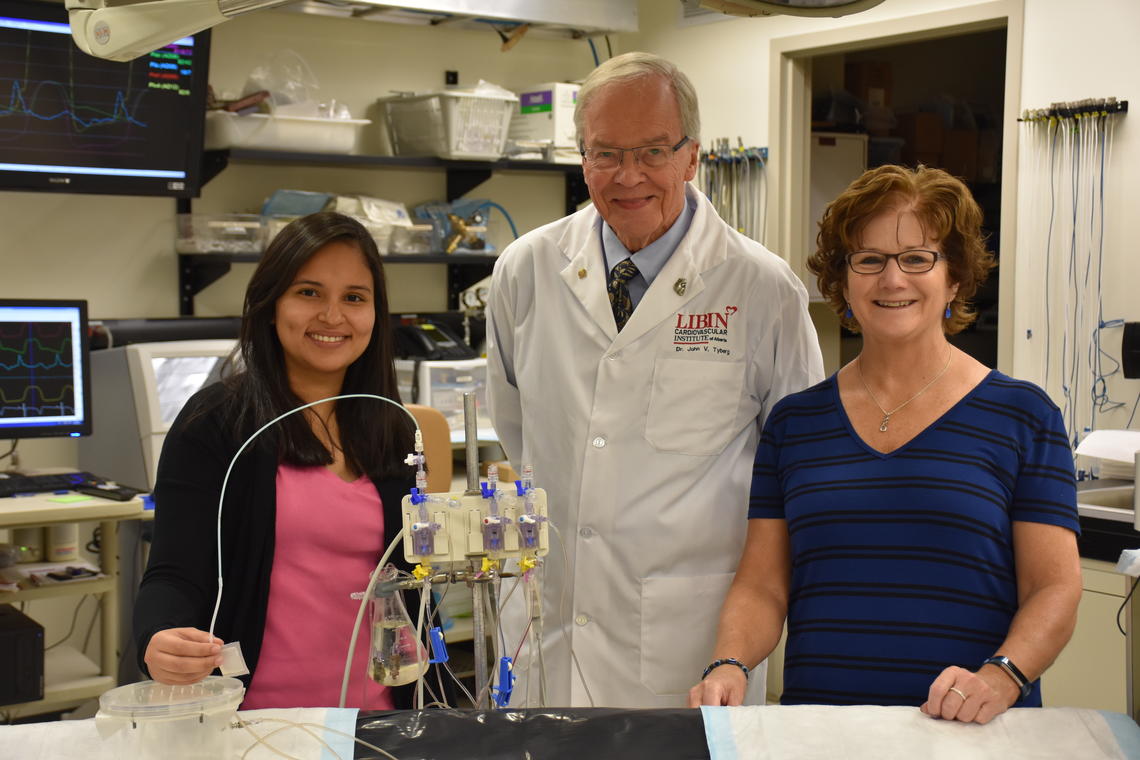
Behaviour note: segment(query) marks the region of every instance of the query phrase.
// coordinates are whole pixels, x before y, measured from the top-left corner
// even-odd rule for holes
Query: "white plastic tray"
[[[210,111],[206,115],[205,149],[245,148],[322,153],[351,153],[356,148],[360,127],[370,124],[371,120],[337,119],[259,114],[242,115],[221,111]]]

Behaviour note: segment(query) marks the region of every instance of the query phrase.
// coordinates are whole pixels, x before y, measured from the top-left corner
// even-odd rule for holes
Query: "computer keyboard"
[[[28,475],[0,473],[0,498],[13,496],[19,494],[51,493],[56,491],[69,490],[79,487],[97,485],[107,481],[89,472],[69,472],[65,473],[40,475]]]

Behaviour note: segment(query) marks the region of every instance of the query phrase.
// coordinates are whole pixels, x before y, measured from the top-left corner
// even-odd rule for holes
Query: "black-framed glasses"
[[[924,273],[932,270],[938,260],[944,258],[941,253],[926,249],[911,249],[898,253],[890,254],[869,250],[857,251],[847,254],[846,259],[849,268],[854,272],[861,274],[877,274],[883,272],[890,258],[895,260],[900,270],[905,273]]]
[[[676,145],[649,145],[626,148],[600,147],[583,149],[581,153],[594,169],[609,170],[618,168],[622,164],[625,152],[632,153],[634,159],[640,166],[648,168],[660,168],[664,166],[672,159],[676,152],[691,139],[685,135]]]

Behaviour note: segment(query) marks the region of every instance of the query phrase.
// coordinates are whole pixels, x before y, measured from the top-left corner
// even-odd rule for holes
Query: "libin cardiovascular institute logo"
[[[693,314],[681,312],[677,314],[674,329],[674,346],[676,352],[700,352],[730,355],[731,351],[728,346],[731,317],[738,311],[738,307],[729,305],[721,312],[710,312]]]

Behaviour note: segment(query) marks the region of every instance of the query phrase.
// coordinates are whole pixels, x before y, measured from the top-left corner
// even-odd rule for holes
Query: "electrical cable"
[[[12,456],[16,449],[20,439],[17,438],[12,441],[11,445],[6,453],[0,455],[0,460],[2,460]]]
[[[591,38],[587,37],[587,39],[594,62],[594,66],[597,67],[600,65],[600,62],[595,44]]]
[[[1138,583],[1140,583],[1140,577],[1137,577],[1133,582],[1131,588],[1118,609],[1116,615],[1116,622],[1118,629],[1122,635],[1126,636],[1128,635],[1120,621],[1120,617],[1122,612],[1135,591]]]
[[[52,644],[45,646],[43,651],[46,652],[51,650],[67,641],[74,632],[79,612],[84,604],[90,596],[90,594],[84,594],[76,604],[74,608],[68,632],[59,640]]]
[[[284,719],[265,717],[259,717],[251,721],[239,718],[239,725],[254,737],[255,743],[246,749],[241,756],[242,760],[258,745],[263,745],[270,751],[282,757],[294,759],[268,744],[265,740],[280,732],[293,728],[299,728],[315,740],[333,757],[343,759],[322,739],[309,729],[316,729],[348,738],[354,742],[377,752],[391,760],[399,760],[394,756],[381,748],[351,734],[317,723],[291,721]],[[250,727],[261,723],[282,723],[287,724],[264,735],[259,735]]]

